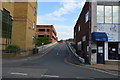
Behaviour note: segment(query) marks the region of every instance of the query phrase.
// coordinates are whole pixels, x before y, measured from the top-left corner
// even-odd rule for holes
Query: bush
[[[20,53],[20,47],[17,45],[16,45],[10,44],[12,45],[7,45],[9,46],[5,49],[9,52],[12,53]]]

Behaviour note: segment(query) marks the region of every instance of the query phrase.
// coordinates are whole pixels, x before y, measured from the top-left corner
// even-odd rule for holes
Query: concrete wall
[[[96,53],[91,53],[90,63],[92,64],[96,64],[97,62],[97,46],[96,42],[93,42],[91,45],[91,50],[95,49],[96,51]]]
[[[97,17],[96,19],[97,15],[97,2],[91,2],[91,11],[92,9],[91,14],[91,33],[94,32],[98,31],[97,30]]]
[[[97,17],[97,2],[95,1],[96,2],[91,2],[91,33],[94,32],[98,31],[97,30],[97,20],[96,15]],[[97,51],[96,53],[92,53],[91,51],[89,58],[90,56],[90,63],[92,64],[96,64],[97,62]],[[91,50],[94,49],[98,50],[97,49],[97,45],[96,42],[89,43],[91,44]]]

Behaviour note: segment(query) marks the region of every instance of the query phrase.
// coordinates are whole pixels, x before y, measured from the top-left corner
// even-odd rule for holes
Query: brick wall
[[[49,35],[49,41],[52,42],[56,42],[57,40],[57,36],[56,38],[57,34],[55,30],[53,25],[37,25],[36,28],[36,35],[38,38],[38,35]],[[46,30],[42,32],[38,30],[40,29],[44,29]],[[47,32],[47,30],[48,29],[51,31]],[[53,34],[53,32],[54,32],[54,33]],[[55,36],[55,34],[56,34],[56,35]],[[53,37],[54,37],[54,38],[53,39]]]

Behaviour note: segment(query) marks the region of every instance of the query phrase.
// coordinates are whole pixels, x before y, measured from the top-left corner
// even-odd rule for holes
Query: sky
[[[85,2],[85,0],[65,0],[63,1],[55,1],[57,2],[53,1],[38,1],[38,8],[37,21],[37,25],[44,25],[42,24],[46,25],[47,24],[54,25],[55,29],[57,33],[58,40],[64,39],[63,40],[71,38],[73,38],[73,35],[74,27],[78,18],[83,7]]]

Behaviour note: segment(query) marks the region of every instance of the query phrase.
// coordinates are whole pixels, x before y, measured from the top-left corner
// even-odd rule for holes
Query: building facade
[[[35,35],[35,30],[37,29],[35,29],[37,17],[37,4],[36,0],[32,1],[34,2],[11,2],[13,1],[9,2],[2,2],[2,9],[0,9],[1,12],[2,10],[2,43],[1,43],[3,48],[1,49],[4,50],[5,50],[8,45],[11,44],[15,44],[19,46],[20,46],[21,49],[25,51],[30,50],[32,50],[34,47],[34,43],[33,39]]]
[[[52,42],[56,42],[58,40],[57,35],[57,33],[53,25],[37,25],[36,28],[36,37],[44,37],[46,35],[47,36],[49,41]]]
[[[78,19],[74,28],[74,39],[76,44],[76,48],[77,52],[81,57],[85,59],[86,63],[95,64],[103,64],[107,62],[108,61],[116,61],[120,60],[120,26],[120,19],[119,15],[120,9],[119,2],[115,1],[113,2],[107,1],[109,2],[103,2],[97,1],[99,2],[86,2],[80,15]]]
[[[12,2],[1,2],[1,6],[2,5],[0,9],[0,15],[1,13],[0,17],[1,21],[0,19],[1,23],[0,21],[1,24],[0,28],[1,26],[0,33],[1,33],[0,38],[0,47],[1,45],[0,50],[5,50],[8,45],[11,44],[12,32],[12,27],[14,12],[14,3]]]
[[[21,49],[26,50],[32,49],[34,47],[33,38],[35,35],[36,17],[37,19],[37,3],[35,2],[15,2],[14,5],[14,15],[13,19],[14,18],[13,22],[12,37],[12,44],[16,44],[20,46]]]

